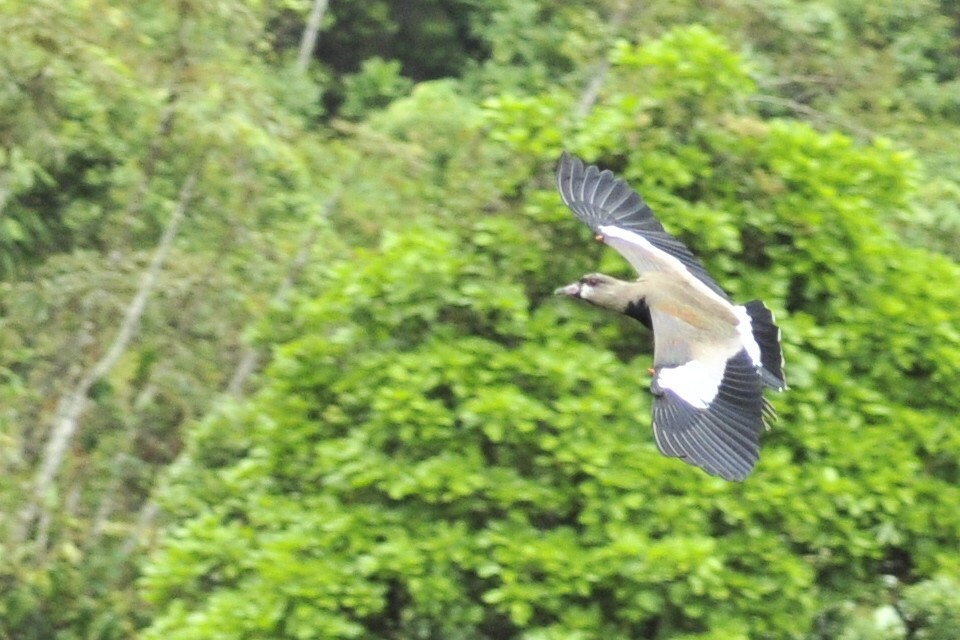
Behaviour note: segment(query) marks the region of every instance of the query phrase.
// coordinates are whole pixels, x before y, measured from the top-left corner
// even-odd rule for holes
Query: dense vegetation
[[[605,2],[431,0],[256,3],[14,0],[0,7],[0,105],[0,398],[3,534],[0,546],[0,638],[646,638],[949,639],[960,629],[960,264],[960,12],[952,1]],[[772,399],[781,417],[766,435],[759,469],[743,484],[726,483],[657,454],[649,432],[648,338],[635,323],[553,299],[553,288],[595,268],[626,275],[630,269],[613,251],[602,251],[562,205],[552,186],[553,163],[564,148],[622,173],[736,299],[764,298],[783,326],[789,391]],[[322,12],[313,55],[297,54],[315,8]]]

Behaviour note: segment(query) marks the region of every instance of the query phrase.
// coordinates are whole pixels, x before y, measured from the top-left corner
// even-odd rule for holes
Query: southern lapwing
[[[643,200],[622,180],[565,152],[559,160],[557,183],[563,201],[594,233],[597,240],[613,247],[634,267],[639,277],[634,281],[625,281],[601,274],[589,274],[555,292],[628,315],[652,329],[654,341],[654,363],[651,388],[654,399],[652,428],[657,446],[664,455],[678,458],[726,480],[744,480],[759,459],[759,435],[775,412],[763,396],[763,388],[785,389],[780,333],[771,313],[759,299],[737,306],[709,276],[687,247],[666,231]]]

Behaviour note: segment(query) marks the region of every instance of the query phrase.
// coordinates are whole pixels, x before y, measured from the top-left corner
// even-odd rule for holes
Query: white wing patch
[[[761,367],[761,357],[760,348],[754,336],[753,331],[752,321],[744,306],[740,305],[734,305],[733,311],[739,321],[737,328],[741,342],[750,359],[757,367]]]
[[[657,248],[643,236],[634,232],[611,225],[602,225],[598,229],[606,242],[624,256],[638,273],[653,271],[667,271],[676,273],[702,294],[728,307],[729,303],[708,287],[700,280],[692,275],[685,265],[675,257]]]
[[[738,339],[735,345],[719,344],[711,346],[708,353],[704,354],[704,345],[701,345],[693,359],[678,366],[660,368],[657,375],[657,382],[662,388],[671,390],[684,401],[697,409],[706,409],[716,397],[723,379],[728,359],[742,348],[746,351],[751,363],[759,369],[761,365],[759,346],[752,333],[752,323],[743,306],[734,306],[733,310],[740,323],[737,325]]]
[[[657,382],[661,388],[671,391],[688,404],[697,409],[706,409],[716,397],[723,379],[727,359],[722,356],[708,359],[695,359],[681,365],[673,367],[661,367],[657,373]]]

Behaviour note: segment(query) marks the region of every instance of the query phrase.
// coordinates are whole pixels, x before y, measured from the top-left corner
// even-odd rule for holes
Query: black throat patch
[[[643,325],[652,330],[652,322],[649,308],[643,299],[631,301],[624,310],[624,314],[641,322]]]

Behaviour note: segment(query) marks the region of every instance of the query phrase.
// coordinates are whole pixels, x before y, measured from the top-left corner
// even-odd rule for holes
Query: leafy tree
[[[947,505],[957,500],[955,264],[927,252],[958,257],[956,2],[835,0],[727,3],[414,0],[329,3],[311,68],[292,63],[310,2],[11,2],[0,7],[0,106],[0,472],[4,537],[0,545],[0,638],[128,638],[145,624],[182,633],[174,611],[238,635],[221,611],[233,606],[248,629],[320,618],[347,635],[596,635],[599,627],[614,635],[775,637],[789,609],[795,636],[808,626],[811,638],[951,634],[957,524]],[[559,203],[549,176],[560,148],[571,148],[627,175],[738,298],[762,296],[777,306],[787,337],[791,393],[776,399],[784,419],[768,436],[762,465],[748,487],[722,487],[659,458],[645,434],[647,341],[629,322],[554,303],[548,291],[589,269],[630,272],[616,256],[593,245]],[[328,462],[318,466],[291,444],[291,465],[253,463],[289,445],[261,427],[296,381],[340,365],[353,376],[302,398],[304,414],[290,413],[291,437],[334,448],[345,410],[371,445],[353,453],[345,473],[385,460],[362,489],[345,489]],[[83,411],[51,485],[35,495],[58,401],[82,385],[110,348],[190,176],[198,177],[182,222],[122,354],[77,397]],[[155,533],[154,480],[173,458],[177,469],[160,493],[177,519],[164,523],[163,570],[143,583],[155,606],[145,608],[131,587],[139,574],[139,542]],[[284,563],[270,539],[345,572],[337,594]],[[223,389],[234,398],[258,384],[258,363],[271,348],[279,354],[261,396],[207,413]],[[249,556],[264,560],[227,585],[241,571],[223,523],[242,524]],[[361,563],[316,525],[318,513],[372,553]],[[228,515],[219,502],[238,504],[219,472],[264,486]],[[255,623],[265,575],[277,584],[274,612]],[[317,356],[309,336],[329,336],[347,352]],[[26,504],[40,507],[30,527],[17,525]],[[435,519],[446,536],[434,541],[421,517]],[[337,286],[375,297],[335,297]],[[231,556],[205,574],[205,558]]]
[[[384,107],[397,98],[409,92],[413,82],[400,75],[400,63],[396,61],[385,61],[377,56],[364,61],[360,72],[344,78],[345,99],[340,112],[345,117],[360,117],[377,107]]]
[[[880,575],[912,581],[959,569],[958,446],[952,426],[960,398],[949,383],[960,371],[956,263],[903,243],[882,222],[909,203],[918,171],[909,157],[882,140],[868,146],[791,121],[760,119],[746,107],[752,86],[742,60],[709,31],[696,27],[671,31],[660,40],[616,50],[612,89],[584,122],[570,117],[571,96],[560,91],[534,99],[507,95],[487,103],[474,135],[494,130],[513,170],[490,214],[477,213],[490,198],[445,200],[429,224],[385,233],[381,245],[319,272],[319,288],[277,314],[260,331],[280,337],[262,389],[250,402],[225,404],[191,432],[186,456],[171,475],[163,496],[175,519],[143,576],[143,595],[157,612],[145,638],[266,637],[499,637],[804,638],[837,602],[875,601],[885,590]],[[737,298],[760,296],[780,312],[792,391],[776,400],[782,419],[767,437],[759,470],[743,485],[725,483],[659,455],[645,430],[649,406],[642,372],[649,356],[638,326],[552,301],[547,291],[594,265],[584,234],[543,178],[565,139],[632,178],[669,227],[687,239]],[[407,117],[406,135],[425,144],[413,94],[383,115],[380,127]],[[438,181],[473,156],[466,145],[427,170]],[[475,173],[497,159],[493,154],[472,160]],[[627,269],[607,252],[604,266]]]
[[[1,396],[0,430],[4,537],[0,550],[0,638],[127,638],[141,621],[130,581],[136,570],[130,560],[143,529],[151,528],[148,498],[155,474],[179,452],[179,425],[202,414],[229,377],[243,344],[243,331],[278,286],[306,228],[313,225],[325,196],[337,190],[350,150],[333,142],[318,152],[316,137],[308,137],[304,95],[315,96],[309,79],[287,76],[283,93],[274,90],[279,82],[251,52],[259,47],[265,16],[248,10],[221,16],[217,4],[191,0],[171,5],[139,4],[119,8],[96,3],[8,3],[0,14],[3,26],[22,46],[4,50],[3,99],[15,106],[13,123],[2,125],[5,156],[21,164],[1,173],[6,218],[37,221],[38,234],[1,247],[10,267],[0,292]],[[143,306],[135,304],[139,281],[191,175],[198,177],[183,222]],[[99,368],[122,324],[131,330],[105,371]],[[68,399],[81,410],[70,430],[58,429]],[[51,454],[55,433],[65,434],[63,453]]]

